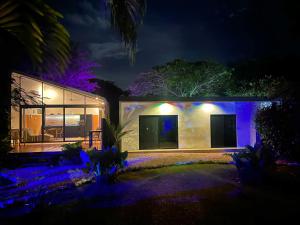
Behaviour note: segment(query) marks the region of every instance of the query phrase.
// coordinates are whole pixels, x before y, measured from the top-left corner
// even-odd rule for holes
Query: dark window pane
[[[236,116],[234,115],[211,115],[211,147],[215,148],[222,147],[236,147]]]

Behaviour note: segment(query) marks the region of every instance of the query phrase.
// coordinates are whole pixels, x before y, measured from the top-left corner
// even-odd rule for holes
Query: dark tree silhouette
[[[96,83],[97,83],[98,88],[94,91],[94,93],[99,95],[105,97],[109,104],[110,111],[109,112],[110,116],[110,120],[113,124],[117,125],[119,122],[119,97],[123,95],[126,96],[128,95],[128,92],[123,90],[114,84],[114,83],[115,82],[98,79],[92,80],[92,81]]]

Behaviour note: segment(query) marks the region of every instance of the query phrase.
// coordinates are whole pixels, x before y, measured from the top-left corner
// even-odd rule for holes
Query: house
[[[241,148],[247,145],[252,145],[256,142],[257,134],[254,121],[256,112],[260,108],[273,104],[270,100],[262,98],[238,97],[230,97],[222,98],[218,97],[208,98],[171,98],[149,97],[122,97],[119,103],[120,113],[120,124],[126,124],[126,129],[131,131],[122,138],[121,145],[122,150],[172,149],[199,149],[222,148]]]
[[[101,119],[106,117],[108,110],[108,106],[107,102],[103,97],[76,89],[64,86],[37,78],[32,76],[14,72],[12,75],[14,82],[11,89],[18,89],[20,93],[28,95],[32,98],[25,104],[21,103],[11,108],[11,136],[13,142],[27,143],[56,142],[69,142],[87,140],[89,136],[89,131],[101,129]]]

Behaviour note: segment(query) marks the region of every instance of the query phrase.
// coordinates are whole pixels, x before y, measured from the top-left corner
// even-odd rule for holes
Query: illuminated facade
[[[184,98],[168,99],[145,97],[130,97],[120,99],[120,124],[127,124],[125,128],[131,132],[123,137],[121,145],[123,150],[168,149],[197,149],[220,148],[232,148],[243,147],[246,145],[252,145],[256,142],[257,134],[254,122],[255,114],[258,108],[271,104],[270,100],[255,98],[200,98],[196,99],[192,98]]]
[[[99,96],[72,88],[70,88],[46,81],[35,78],[30,76],[17,73],[12,73],[12,77],[14,81],[12,88],[17,88],[35,99],[26,104],[21,104],[11,108],[11,133],[12,139],[18,139],[18,141],[27,143],[40,142],[52,142],[73,141],[86,140],[90,130],[97,130],[101,129],[101,119],[106,117],[108,106],[107,102],[103,97]]]

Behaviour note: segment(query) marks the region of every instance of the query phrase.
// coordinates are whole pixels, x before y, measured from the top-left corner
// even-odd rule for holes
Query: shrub
[[[110,180],[114,180],[120,170],[121,169],[127,166],[127,161],[126,161],[128,154],[128,152],[123,152],[118,149],[119,148],[113,147],[109,147],[105,149],[100,151],[96,150],[92,150],[88,151],[90,158],[91,163],[90,167],[98,178],[102,176],[107,178]]]
[[[120,149],[121,139],[126,135],[131,132],[133,131],[131,130],[127,130],[126,128],[128,124],[130,121],[122,125],[118,124],[117,125],[111,122],[110,119],[107,119],[105,125],[106,129],[103,130],[106,130],[104,139],[105,143],[104,142],[105,147],[109,147],[114,146],[119,149]]]
[[[275,167],[275,163],[277,156],[270,146],[266,145],[262,143],[255,143],[254,147],[250,146],[246,146],[245,150],[242,150],[236,153],[230,154],[238,170],[240,178],[243,183],[254,184],[263,182],[263,179],[267,178],[270,173],[272,172]]]
[[[274,105],[260,109],[257,114],[255,119],[256,127],[261,137],[267,145],[269,145],[281,158],[285,159],[300,160],[300,138],[298,125],[300,121],[299,120],[299,109],[293,104],[286,103],[282,105]]]
[[[5,174],[1,173],[0,174],[0,187],[2,186],[11,185],[16,183],[16,179],[10,177]]]
[[[80,152],[81,152],[83,148],[82,147],[82,142],[78,142],[74,143],[66,144],[62,145],[62,147],[63,159],[71,161],[75,163],[81,163],[81,161]]]
[[[7,156],[8,154],[12,149],[9,137],[5,136],[6,137],[1,137],[4,136],[0,134],[0,169],[3,165],[4,166],[6,159],[7,161]]]

